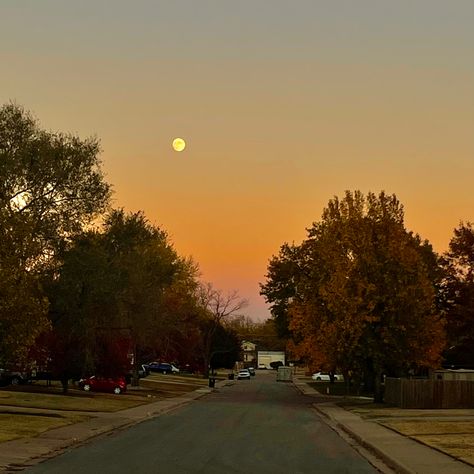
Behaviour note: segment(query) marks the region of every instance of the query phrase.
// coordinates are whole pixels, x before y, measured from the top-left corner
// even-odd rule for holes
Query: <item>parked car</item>
[[[245,379],[250,380],[251,376],[251,375],[248,369],[243,369],[239,371],[237,377],[238,380]]]
[[[152,362],[148,364],[145,365],[147,366],[149,371],[154,372],[160,372],[164,374],[172,374],[172,373],[176,374],[180,372],[179,369],[172,364],[168,363],[164,363]]]
[[[279,361],[273,361],[270,363],[270,367],[275,370],[279,370],[277,369],[281,366],[284,366],[284,363],[282,361],[278,360]]]
[[[92,376],[79,380],[79,386],[85,391],[110,392],[116,394],[120,394],[126,391],[126,386],[127,386],[125,377],[104,377]]]
[[[5,369],[0,368],[0,386],[13,385],[23,384],[29,381],[28,377],[23,373],[19,371],[13,371]]]
[[[325,372],[317,372],[312,375],[312,379],[316,381],[330,381],[330,377],[329,373]],[[334,380],[337,381],[341,381],[343,380],[343,376],[339,374],[334,374]]]

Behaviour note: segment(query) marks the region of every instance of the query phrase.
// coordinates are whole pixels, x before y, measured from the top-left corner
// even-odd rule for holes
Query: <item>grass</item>
[[[140,380],[140,386],[153,392],[165,397],[170,397],[193,391],[208,384],[208,379],[192,380],[184,380],[180,378],[164,375],[160,376],[156,375],[151,375],[144,379]]]
[[[32,408],[51,410],[74,411],[97,412],[113,412],[136,406],[150,401],[142,396],[132,395],[122,395],[118,396],[109,394],[95,393],[94,394],[81,392],[72,389],[68,395],[64,395],[60,392],[52,393],[25,392],[16,390],[0,390],[0,406]]]
[[[381,424],[409,437],[452,456],[474,465],[474,421],[450,421],[430,420],[427,419],[423,420],[394,420],[386,421]]]
[[[474,420],[465,419],[466,415],[474,415],[474,410],[448,409],[443,410],[411,409],[406,409],[368,402],[347,399],[341,400],[338,404],[369,421],[376,422],[397,432],[458,459],[474,465]],[[460,417],[453,421],[452,417]]]
[[[130,387],[126,394],[117,395],[93,392],[86,392],[70,387],[69,394],[63,395],[60,384],[54,384],[49,387],[43,384],[34,384],[21,386],[9,387],[0,390],[0,443],[10,440],[38,435],[43,432],[52,429],[86,420],[96,412],[114,412],[154,401],[160,398],[176,396],[191,391],[208,384],[209,380],[190,376],[178,376],[153,374],[148,377],[140,380],[140,388],[135,390]]]
[[[20,414],[0,413],[0,442],[8,441],[20,438],[37,436],[41,433],[51,429],[83,421],[90,418],[86,416],[73,414],[68,414],[64,416],[41,416],[25,414]]]

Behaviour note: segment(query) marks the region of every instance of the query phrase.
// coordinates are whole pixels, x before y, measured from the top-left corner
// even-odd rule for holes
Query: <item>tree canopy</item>
[[[382,373],[398,373],[419,367],[431,367],[439,364],[444,338],[443,324],[435,308],[435,273],[436,257],[428,243],[405,229],[403,208],[395,195],[349,192],[340,200],[335,196],[324,210],[321,221],[314,223],[308,230],[308,238],[300,246],[283,245],[280,256],[271,259],[266,283],[262,287],[262,293],[272,305],[276,318],[289,320],[288,328],[292,336],[291,346],[296,354],[305,357],[314,368],[338,369],[347,374],[369,374],[375,385],[376,398],[380,399],[380,382]]]
[[[446,317],[448,342],[444,355],[446,364],[457,368],[474,368],[474,232],[473,223],[461,223],[459,227],[454,230],[454,235],[450,243],[448,252],[443,257],[443,267],[446,273],[441,288],[441,304]]]
[[[109,186],[104,180],[99,161],[99,144],[97,138],[81,139],[73,135],[49,132],[42,129],[32,115],[16,104],[5,104],[0,110],[0,360],[20,362],[26,355],[28,348],[34,340],[49,324],[47,316],[47,301],[43,294],[39,280],[40,272],[56,263],[57,251],[62,247],[65,241],[81,230],[106,208],[110,192]]]
[[[166,317],[165,293],[174,283],[178,274],[181,278],[187,267],[170,244],[166,233],[148,223],[142,213],[127,214],[122,210],[114,210],[106,217],[102,232],[88,231],[74,239],[71,246],[62,254],[62,262],[57,275],[50,283],[49,290],[53,328],[65,345],[61,351],[55,349],[60,371],[75,372],[67,375],[84,375],[93,373],[99,369],[109,371],[104,375],[110,375],[110,368],[104,367],[102,361],[116,358],[115,371],[123,372],[127,360],[117,361],[117,353],[134,354],[136,359],[138,351],[157,342],[161,336],[168,333],[175,322]],[[107,346],[112,351],[106,358]]]

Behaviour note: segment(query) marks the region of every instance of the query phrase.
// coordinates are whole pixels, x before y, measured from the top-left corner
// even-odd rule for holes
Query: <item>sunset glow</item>
[[[143,210],[148,219],[168,232],[179,254],[192,256],[199,264],[203,279],[226,291],[236,289],[250,302],[247,313],[255,319],[266,319],[270,314],[259,292],[259,282],[264,281],[268,260],[284,242],[301,242],[312,222],[320,219],[323,208],[334,195],[342,196],[345,189],[395,193],[404,205],[407,227],[432,242],[436,251],[444,252],[459,221],[474,221],[474,1],[381,2],[373,0],[350,2],[303,1],[241,2],[192,1],[176,2],[47,2],[6,2],[0,9],[0,49],[4,65],[0,79],[0,102],[15,101],[35,113],[44,129],[76,133],[82,137],[95,135],[101,138],[103,167],[114,191],[113,205],[131,211]],[[190,144],[179,158],[175,155],[187,145],[175,135],[179,134]]]

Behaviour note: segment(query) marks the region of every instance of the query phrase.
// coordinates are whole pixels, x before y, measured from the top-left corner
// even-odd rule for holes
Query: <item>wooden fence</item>
[[[385,385],[384,402],[404,408],[444,409],[447,408],[474,408],[474,381],[466,380],[443,380],[421,379],[412,379],[388,378],[385,379]]]

